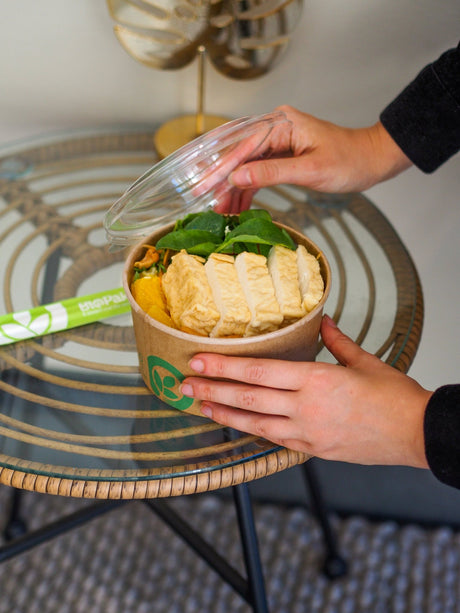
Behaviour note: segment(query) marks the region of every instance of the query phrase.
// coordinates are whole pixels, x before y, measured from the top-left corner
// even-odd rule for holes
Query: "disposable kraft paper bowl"
[[[261,335],[242,338],[211,338],[194,335],[171,328],[155,320],[139,307],[131,294],[130,287],[134,272],[133,263],[143,258],[145,244],[154,244],[165,234],[173,230],[174,224],[170,224],[154,233],[133,248],[128,257],[123,272],[123,285],[130,302],[139,361],[140,372],[146,385],[156,396],[169,405],[185,412],[200,415],[200,401],[181,395],[180,386],[185,377],[196,374],[189,366],[189,362],[194,355],[201,352],[209,352],[233,356],[273,358],[294,361],[314,361],[317,353],[319,334],[324,304],[330,291],[331,275],[329,265],[324,255],[312,241],[296,231],[281,224],[276,224],[286,229],[297,244],[303,244],[311,254],[317,256],[325,287],[322,299],[311,312],[296,322],[278,330]]]

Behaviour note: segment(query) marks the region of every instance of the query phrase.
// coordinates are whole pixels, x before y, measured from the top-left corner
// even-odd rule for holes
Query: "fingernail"
[[[210,406],[205,404],[200,407],[202,414],[209,418],[212,418],[212,410]]]
[[[204,363],[202,360],[193,358],[190,362],[190,367],[195,371],[200,373],[204,372]]]
[[[336,328],[337,328],[337,324],[336,323],[329,315],[325,314],[324,317],[325,323],[331,327]]]
[[[232,184],[238,187],[247,187],[251,185],[251,179],[250,174],[248,170],[244,168],[241,168],[236,170],[230,175],[229,180]]]
[[[186,396],[193,397],[193,389],[191,385],[189,384],[183,384],[180,389],[181,389],[182,394]]]

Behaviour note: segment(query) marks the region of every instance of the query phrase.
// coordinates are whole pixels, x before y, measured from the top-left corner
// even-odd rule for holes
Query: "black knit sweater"
[[[380,117],[381,122],[394,140],[414,164],[424,172],[432,172],[460,150],[460,43],[459,46],[446,52],[437,60],[423,69],[415,79],[402,91],[400,95],[383,110]],[[460,385],[446,385],[436,390],[430,399],[426,409],[424,423],[425,449],[428,464],[435,477],[444,483],[460,489]]]
[[[431,173],[460,150],[460,44],[455,48],[447,51],[437,60],[423,69],[413,81],[381,113],[380,120],[385,128],[411,161],[423,171]]]

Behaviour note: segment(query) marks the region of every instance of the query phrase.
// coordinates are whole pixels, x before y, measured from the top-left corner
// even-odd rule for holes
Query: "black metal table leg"
[[[56,537],[80,526],[128,502],[123,500],[109,500],[102,502],[98,502],[92,505],[84,506],[83,508],[30,532],[12,540],[10,543],[0,546],[0,563],[10,559],[32,549],[37,546],[47,542]]]
[[[248,583],[241,574],[224,559],[203,537],[166,502],[161,499],[147,499],[142,502],[161,519],[211,567],[226,582],[250,604],[250,596]]]
[[[247,574],[251,600],[253,604],[254,613],[268,613],[265,584],[260,556],[257,536],[255,526],[250,496],[248,487],[246,482],[232,487],[235,502]]]
[[[27,532],[27,524],[21,516],[21,499],[23,491],[12,487],[8,516],[3,532],[3,536],[6,541],[10,541],[22,536]]]
[[[345,560],[339,552],[335,535],[330,524],[327,512],[316,472],[314,466],[313,461],[310,460],[302,464],[302,468],[308,489],[310,493],[312,510],[315,516],[318,520],[323,534],[324,543],[326,548],[326,554],[323,569],[324,574],[331,579],[339,578],[346,574],[347,570],[347,564]]]
[[[247,575],[247,580],[232,566],[185,520],[169,505],[161,499],[148,499],[143,502],[154,512],[206,562],[211,568],[252,606],[254,613],[268,613],[263,576],[253,518],[252,509],[247,487],[234,486],[235,504]]]

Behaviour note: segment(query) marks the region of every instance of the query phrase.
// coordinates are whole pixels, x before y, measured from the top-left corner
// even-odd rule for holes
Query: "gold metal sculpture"
[[[272,68],[289,41],[300,15],[302,0],[107,0],[109,12],[115,23],[114,30],[118,40],[125,50],[136,60],[149,67],[164,70],[172,70],[184,67],[198,57],[198,90],[197,113],[192,116],[179,117],[162,126],[155,137],[155,143],[159,153],[162,157],[195,137],[229,119],[204,113],[205,61],[206,56],[218,72],[235,79],[253,79],[264,75]]]

